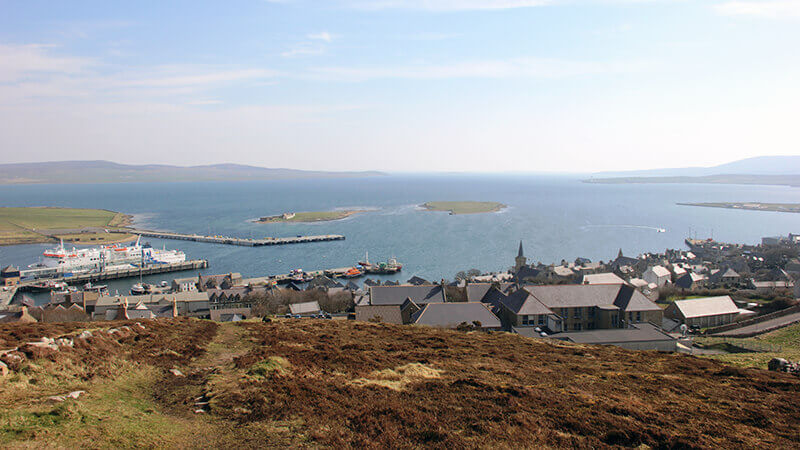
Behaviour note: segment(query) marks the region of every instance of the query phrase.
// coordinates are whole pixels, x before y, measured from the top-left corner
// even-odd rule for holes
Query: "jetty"
[[[114,268],[96,272],[79,273],[66,276],[53,276],[52,274],[44,272],[49,269],[34,269],[23,271],[23,275],[27,278],[32,276],[33,279],[26,280],[19,283],[18,288],[22,291],[29,289],[33,289],[45,282],[52,281],[64,282],[70,284],[83,284],[89,282],[93,282],[136,277],[140,276],[182,271],[204,269],[208,267],[208,260],[192,260],[175,263],[156,264],[143,267],[134,267]],[[37,276],[37,271],[42,271],[41,275]]]
[[[222,236],[209,236],[194,234],[189,234],[166,232],[133,229],[119,232],[134,234],[142,236],[162,239],[190,241],[253,247],[294,244],[318,242],[345,240],[345,236],[341,235],[325,235],[303,236],[276,238],[271,237],[259,239],[253,239]]]

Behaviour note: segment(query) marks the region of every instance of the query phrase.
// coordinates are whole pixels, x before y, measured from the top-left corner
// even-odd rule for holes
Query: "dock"
[[[319,242],[345,240],[345,236],[341,235],[323,235],[276,238],[251,239],[222,236],[208,236],[193,234],[188,234],[131,229],[117,232],[128,234],[134,234],[142,236],[163,239],[202,242],[218,244],[244,246],[255,247]]]
[[[60,280],[71,284],[81,284],[91,282],[137,277],[141,275],[149,275],[190,270],[204,269],[208,267],[208,260],[193,260],[177,263],[163,264],[153,265],[142,268],[130,268],[106,270],[102,272],[77,274],[70,277],[61,278]]]

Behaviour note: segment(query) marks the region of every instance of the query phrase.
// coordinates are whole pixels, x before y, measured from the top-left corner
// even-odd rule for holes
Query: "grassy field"
[[[800,405],[796,401],[800,378],[761,370],[732,368],[715,361],[690,356],[551,342],[503,333],[459,332],[420,327],[346,321],[284,320],[222,324],[190,319],[142,321],[145,327],[113,335],[96,328],[123,325],[91,323],[93,337],[57,351],[22,346],[8,376],[0,379],[0,446],[13,448],[92,447],[204,448],[259,447],[528,448],[534,445],[547,448],[666,447],[725,448],[796,448],[800,440]],[[0,324],[0,347],[7,348],[46,336],[75,335],[81,331],[81,324]],[[80,399],[52,403],[47,397],[85,389]]]
[[[688,206],[707,207],[731,209],[735,209],[759,211],[785,212],[800,213],[800,204],[794,203],[784,204],[786,203],[768,203],[752,202],[740,203],[730,202],[728,203],[676,203],[679,205]]]
[[[507,206],[503,204],[495,202],[460,201],[435,201],[423,204],[422,207],[430,211],[440,211],[449,212],[453,214],[471,214],[496,212],[501,210]]]
[[[36,207],[1,207],[0,212],[0,245],[10,245],[32,243],[50,242],[62,238],[66,241],[85,243],[101,243],[122,241],[131,239],[131,235],[111,234],[105,233],[102,229],[124,226],[130,224],[130,217],[124,214],[108,210]],[[89,231],[84,233],[80,230]]]
[[[733,343],[740,342],[752,342],[757,346],[760,344],[769,344],[775,347],[780,347],[780,350],[766,352],[746,353],[737,353],[717,355],[708,355],[707,357],[735,366],[744,367],[766,368],[769,360],[776,357],[783,358],[793,361],[800,361],[800,323],[799,323],[758,336],[751,338],[726,338],[725,341]],[[714,337],[708,338],[698,338],[698,342],[712,343],[716,342]]]
[[[364,212],[360,210],[338,210],[334,211],[310,212],[301,212],[295,213],[294,217],[286,219],[281,215],[277,216],[262,217],[257,221],[264,223],[302,223],[313,222],[330,221],[343,219],[356,214]]]

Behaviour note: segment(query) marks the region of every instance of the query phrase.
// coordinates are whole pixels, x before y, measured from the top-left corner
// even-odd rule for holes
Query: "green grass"
[[[281,357],[273,356],[252,365],[248,370],[247,374],[255,378],[266,378],[273,373],[280,375],[287,375],[290,371],[290,364],[285,358]]]
[[[101,228],[121,226],[127,224],[127,216],[113,211],[92,209],[53,208],[48,207],[0,207],[0,244],[8,245],[39,242],[47,242],[52,240],[49,230],[80,230],[88,228]],[[62,236],[65,240],[90,243],[118,241],[129,237],[116,236],[112,238],[103,233],[84,233],[80,234],[66,234]]]
[[[79,448],[90,442],[92,447],[135,447],[186,446],[190,444],[190,435],[201,432],[202,423],[163,414],[149,394],[159,376],[155,368],[132,365],[120,366],[116,376],[82,387],[88,392],[78,399],[68,399],[64,402],[54,404],[43,400],[52,393],[46,393],[38,389],[31,389],[24,403],[15,405],[14,409],[0,407],[0,446],[7,447],[26,446]],[[64,393],[76,387],[65,381],[57,392]],[[54,392],[52,386],[47,391]]]
[[[435,201],[431,202],[427,202],[421,206],[430,211],[442,211],[449,212],[453,214],[464,214],[487,213],[499,211],[506,207],[504,204],[496,202],[459,201]]]
[[[744,367],[754,367],[766,369],[768,361],[776,357],[783,358],[792,361],[800,361],[800,323],[799,323],[767,333],[763,335],[751,338],[727,338],[726,341],[731,342],[752,342],[756,344],[765,343],[780,347],[780,351],[752,353],[745,353],[714,355],[708,355],[707,357],[719,360],[732,365]],[[713,342],[713,338],[701,338],[697,341]]]

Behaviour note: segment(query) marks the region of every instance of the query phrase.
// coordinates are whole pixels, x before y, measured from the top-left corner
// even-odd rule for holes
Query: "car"
[[[295,314],[294,317],[296,319],[300,319],[303,317],[299,314]]]
[[[290,313],[286,313],[285,316],[285,318],[293,318],[293,315]]]

